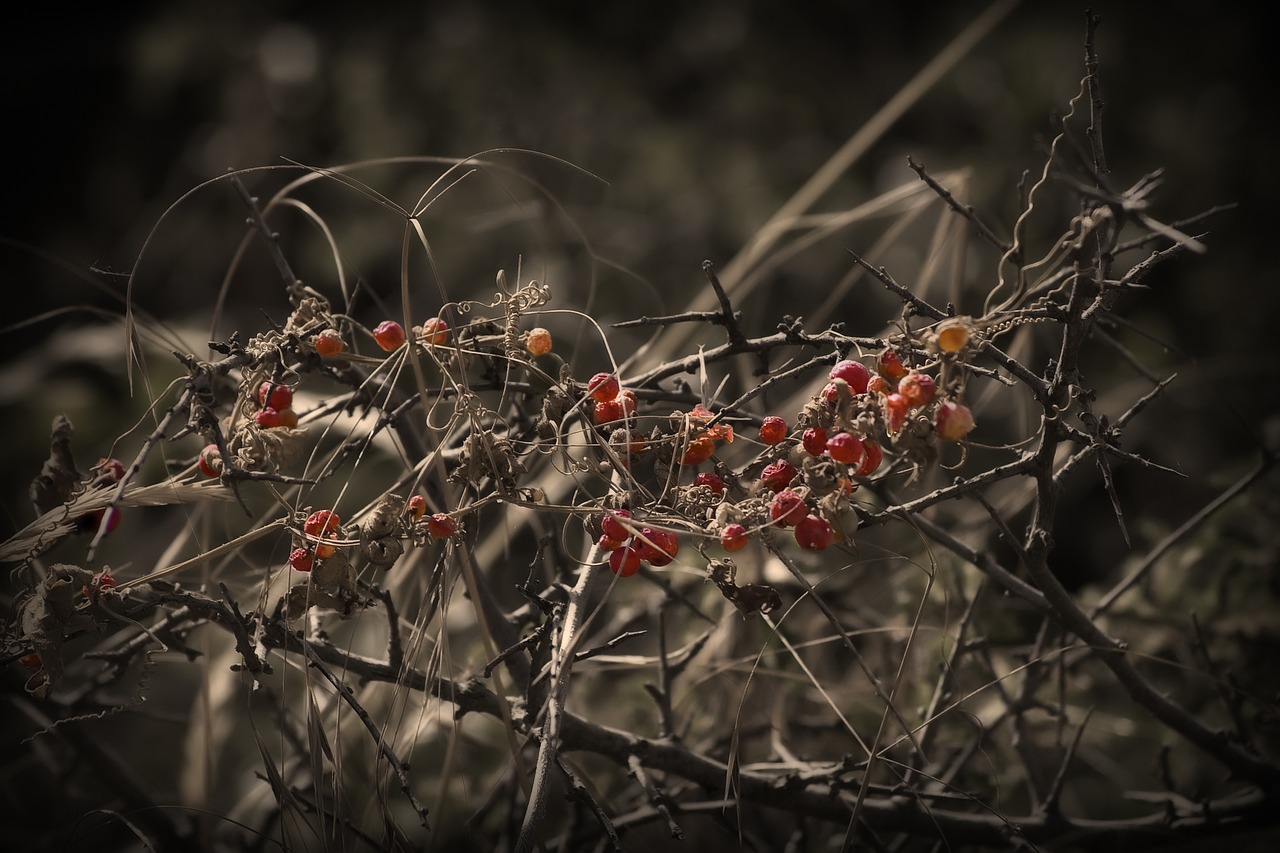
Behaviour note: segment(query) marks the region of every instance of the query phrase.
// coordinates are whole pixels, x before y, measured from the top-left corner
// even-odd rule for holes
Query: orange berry
[[[443,320],[437,317],[433,317],[428,319],[422,326],[422,342],[427,346],[445,344],[448,339],[448,324]]]
[[[526,337],[526,348],[530,354],[536,356],[545,354],[551,351],[553,344],[551,334],[547,329],[541,327],[537,327],[530,330]]]
[[[715,450],[715,442],[710,438],[702,437],[691,441],[680,459],[682,465],[692,466],[704,462],[711,457]]]
[[[759,437],[761,442],[766,445],[776,445],[785,439],[788,432],[787,422],[782,418],[777,416],[767,416],[763,420],[759,429]]]
[[[931,376],[917,371],[911,371],[901,378],[898,385],[898,393],[904,397],[911,406],[916,407],[927,405],[934,398],[936,391],[936,384]]]
[[[950,321],[940,326],[936,335],[936,340],[938,348],[943,351],[953,353],[960,351],[968,342],[970,335],[968,327],[959,321]]]
[[[345,343],[339,333],[333,329],[325,329],[317,335],[313,342],[316,352],[322,356],[330,356],[339,354],[345,349]]]
[[[407,502],[407,510],[414,519],[420,519],[425,513],[427,508],[425,498],[420,495],[412,495]]]

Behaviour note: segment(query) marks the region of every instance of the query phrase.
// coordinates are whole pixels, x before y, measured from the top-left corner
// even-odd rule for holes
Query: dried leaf
[[[74,428],[65,415],[59,414],[54,418],[51,429],[50,456],[43,464],[41,471],[30,484],[29,495],[37,510],[43,514],[67,503],[84,476],[76,467],[71,449],[71,438]]]
[[[719,588],[726,599],[732,602],[745,617],[757,614],[767,614],[780,607],[782,603],[779,593],[771,586],[751,583],[741,586],[736,585],[736,565],[728,558],[721,560],[713,560],[709,563],[708,570],[709,577]]]
[[[40,657],[41,669],[30,678],[26,685],[27,691],[39,698],[46,698],[63,674],[62,648],[65,635],[69,632],[94,628],[92,616],[76,609],[76,597],[84,587],[92,583],[94,576],[92,571],[68,564],[54,564],[21,608],[21,626],[22,638]]]

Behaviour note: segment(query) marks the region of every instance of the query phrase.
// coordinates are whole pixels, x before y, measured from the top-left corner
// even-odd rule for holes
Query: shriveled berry
[[[423,344],[428,346],[445,344],[448,339],[448,325],[442,318],[432,317],[424,322],[421,329],[421,339]]]
[[[761,481],[772,491],[776,493],[787,487],[795,478],[799,472],[789,460],[781,459],[768,464],[761,472]]]
[[[951,353],[959,352],[968,342],[970,334],[967,324],[958,320],[952,320],[946,322],[939,327],[936,334],[936,342],[939,350]]]
[[[843,360],[836,363],[829,372],[829,377],[833,379],[843,379],[855,394],[865,393],[870,375],[869,370],[860,362],[852,360]]]
[[[396,351],[405,341],[405,335],[403,327],[397,322],[390,320],[384,320],[376,326],[373,332],[373,336],[379,347],[388,352]]]
[[[341,523],[340,517],[334,511],[323,509],[311,513],[305,521],[303,527],[305,533],[310,536],[318,537],[337,530]]]
[[[812,551],[823,551],[835,541],[835,534],[829,522],[819,516],[810,514],[797,522],[794,531],[795,538],[800,547]]]
[[[848,389],[848,384],[842,381],[838,382],[833,381],[827,383],[821,391],[820,395],[823,400],[833,405],[839,402],[842,388]]]
[[[315,545],[314,550],[316,558],[323,560],[327,559],[337,552],[335,545],[320,543]],[[325,538],[332,538],[330,535]]]
[[[425,498],[421,495],[413,495],[408,499],[407,506],[407,512],[415,519],[420,519],[425,515],[427,507]]]
[[[291,408],[287,408],[279,411],[279,426],[288,429],[295,429],[298,424],[298,417],[295,411]]]
[[[898,353],[891,349],[886,349],[878,356],[876,364],[877,371],[888,380],[896,383],[906,374],[907,370]]]
[[[345,343],[340,334],[335,329],[325,329],[316,336],[313,342],[317,354],[324,356],[331,356],[339,354],[345,349]]]
[[[638,403],[637,396],[633,390],[629,389],[622,389],[615,399],[620,403],[624,415],[629,416],[635,413]]]
[[[429,518],[427,526],[429,534],[435,539],[443,539],[454,535],[457,531],[457,521],[451,516],[444,513],[435,513]]]
[[[863,459],[864,449],[860,438],[846,432],[841,432],[831,437],[827,443],[827,453],[834,461],[852,465],[856,465]]]
[[[620,420],[626,415],[623,403],[620,398],[595,402],[593,420],[598,426]]]
[[[106,474],[117,483],[124,478],[125,472],[124,466],[119,459],[112,458],[110,459],[100,459],[94,470],[102,474]]]
[[[770,516],[778,526],[784,527],[796,524],[807,515],[808,511],[802,497],[796,492],[790,489],[785,489],[776,494],[770,505]]]
[[[936,384],[931,376],[917,371],[911,371],[899,381],[898,391],[908,402],[911,406],[916,407],[927,405],[933,398],[936,392]]]
[[[892,392],[895,386],[891,385],[889,381],[883,376],[878,374],[871,377],[868,383],[867,391],[874,394],[885,395]]]
[[[892,435],[900,431],[905,421],[906,416],[910,408],[910,404],[904,396],[896,392],[888,395],[882,401],[887,432]]]
[[[936,410],[934,424],[938,437],[946,440],[957,441],[963,438],[974,428],[975,424],[971,411],[966,405],[952,401],[945,401]]]
[[[855,475],[865,477],[877,470],[883,459],[883,450],[877,442],[869,438],[864,438],[861,442],[865,453],[855,472]]]
[[[735,552],[745,547],[749,541],[748,531],[742,524],[732,523],[723,528],[720,535],[721,546],[728,552]]]
[[[37,652],[32,652],[20,658],[20,663],[25,667],[29,669],[39,669],[42,665],[42,661],[40,656]]]
[[[612,374],[602,372],[594,375],[587,383],[587,391],[596,402],[605,402],[610,401],[617,397],[620,391],[620,384],[618,378]]]
[[[699,472],[694,479],[694,486],[705,486],[718,495],[723,495],[726,490],[726,485],[723,479],[714,473],[708,472]]]
[[[609,563],[611,571],[620,577],[627,577],[633,575],[640,569],[641,559],[635,547],[629,545],[610,552]]]
[[[622,541],[631,537],[631,531],[623,520],[628,520],[632,517],[630,511],[623,509],[608,511],[601,520],[601,529],[606,537]]]
[[[198,459],[198,468],[202,475],[209,478],[215,478],[221,476],[223,465],[222,456],[216,444],[211,443],[205,446],[200,453]]]
[[[821,427],[813,427],[804,430],[801,437],[801,442],[802,446],[807,453],[813,456],[821,456],[825,450],[828,436],[825,428]]]
[[[273,408],[277,410],[284,410],[291,406],[293,398],[293,390],[288,386],[264,380],[259,387],[257,397],[260,406],[264,408]]]
[[[635,539],[634,547],[641,560],[646,561],[655,567],[662,567],[668,565],[674,558],[679,550],[679,542],[677,536],[672,532],[655,528],[645,527]]]
[[[612,552],[623,546],[625,540],[611,538],[603,533],[597,541],[597,546],[602,550],[608,552]]]
[[[680,464],[690,466],[700,464],[710,458],[715,450],[715,444],[713,439],[706,437],[701,437],[690,442],[681,457]]]
[[[551,333],[547,329],[540,327],[535,327],[528,332],[525,341],[527,351],[534,356],[543,355],[551,351],[553,345]]]
[[[310,549],[303,547],[297,547],[291,553],[288,561],[290,566],[294,569],[301,572],[310,572],[314,564],[314,554]]]
[[[766,445],[776,445],[786,438],[788,431],[787,423],[783,418],[776,416],[767,416],[763,420],[759,429],[759,440]]]

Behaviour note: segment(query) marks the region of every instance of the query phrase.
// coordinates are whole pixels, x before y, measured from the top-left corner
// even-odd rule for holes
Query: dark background
[[[146,394],[129,399],[121,330],[91,311],[119,312],[126,278],[165,209],[190,188],[231,168],[301,163],[331,165],[394,155],[463,156],[498,146],[536,149],[592,172],[607,186],[545,164],[532,165],[581,221],[598,252],[642,285],[638,302],[623,285],[592,307],[607,322],[684,301],[704,258],[726,261],[804,180],[986,4],[956,3],[924,11],[916,4],[726,2],[632,4],[398,3],[357,10],[349,4],[255,2],[126,4],[69,13],[39,3],[6,30],[2,64],[10,157],[5,173],[0,272],[9,304],[0,370],[0,422],[4,422],[3,513],[15,528],[32,518],[24,487],[38,467],[54,412],[70,413],[86,445],[105,447],[120,430],[120,413],[141,411]],[[1239,205],[1208,222],[1210,255],[1181,260],[1152,276],[1152,296],[1133,307],[1134,318],[1159,335],[1189,392],[1167,416],[1181,443],[1161,462],[1205,476],[1203,493],[1247,463],[1275,408],[1277,288],[1273,206],[1277,185],[1272,89],[1276,68],[1269,21],[1224,4],[1097,4],[1107,150],[1115,184],[1122,188],[1155,168],[1166,172],[1152,212],[1170,222],[1225,203]],[[867,154],[821,206],[835,210],[912,179],[907,153],[936,171],[964,166],[974,169],[974,201],[1003,235],[1017,214],[1019,175],[1040,165],[1049,115],[1064,108],[1083,72],[1084,5],[1023,2]],[[231,248],[242,232],[244,209],[224,186],[198,194],[151,240],[133,302],[163,321],[206,326]],[[819,301],[830,282],[801,269],[776,282],[747,315],[757,329],[769,329],[795,299]],[[351,262],[372,293],[394,296],[399,233],[393,226],[386,244],[353,240]],[[279,291],[234,291],[224,327],[261,323],[260,310],[278,309]],[[823,246],[830,268],[848,266],[840,244]],[[490,288],[495,261],[484,259],[481,291]]]

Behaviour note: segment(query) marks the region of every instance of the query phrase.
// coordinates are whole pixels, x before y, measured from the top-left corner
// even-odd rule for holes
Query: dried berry
[[[316,352],[322,356],[332,356],[341,353],[345,348],[345,343],[339,333],[333,329],[326,329],[317,335],[313,342]]]
[[[896,383],[906,374],[907,370],[897,352],[891,349],[886,349],[878,356],[876,364],[877,371],[888,380]]]
[[[405,335],[403,327],[397,322],[390,320],[386,320],[378,324],[373,331],[373,337],[380,348],[388,352],[396,351],[405,341]]]
[[[766,445],[776,445],[786,438],[788,431],[787,423],[783,418],[776,416],[767,416],[763,420],[759,429],[759,437],[761,442]]]
[[[825,450],[828,437],[826,429],[819,427],[807,428],[802,434],[801,439],[802,446],[807,453],[813,456],[821,456]]]
[[[340,527],[341,521],[339,516],[331,510],[323,509],[311,513],[305,521],[303,527],[305,533],[310,536],[319,537],[335,531]]]
[[[911,406],[918,407],[926,405],[933,400],[936,390],[936,384],[931,376],[917,371],[911,371],[899,381],[898,393],[904,397]]]
[[[790,489],[785,489],[776,494],[770,506],[770,516],[778,526],[784,527],[796,524],[809,513],[801,495]]]
[[[732,552],[738,551],[747,545],[749,541],[748,531],[740,524],[732,523],[724,527],[720,535],[721,546],[727,551]]]
[[[601,522],[601,529],[607,538],[624,541],[631,536],[631,530],[619,519],[631,519],[631,513],[624,509],[618,509],[605,514]]]
[[[963,404],[952,401],[945,401],[938,408],[935,415],[934,425],[938,436],[945,440],[957,441],[963,438],[974,428],[975,424],[972,414],[969,408]]]
[[[444,513],[435,513],[429,518],[427,526],[429,534],[435,539],[443,539],[454,535],[457,531],[457,521],[451,516]]]
[[[617,397],[620,391],[620,384],[618,378],[612,374],[602,372],[594,375],[587,383],[587,390],[591,397],[598,403],[612,401]]]
[[[282,411],[291,407],[293,399],[293,390],[288,386],[264,380],[259,387],[257,397],[260,406],[264,408],[271,408]]]
[[[424,322],[421,331],[422,343],[428,346],[445,344],[448,339],[448,324],[443,320],[437,317],[433,317]]]
[[[531,355],[535,356],[544,355],[552,350],[553,345],[551,333],[546,329],[541,327],[537,327],[530,330],[527,335],[525,341],[526,348]]]
[[[415,519],[420,519],[426,514],[427,505],[424,497],[420,495],[413,495],[408,499],[407,506],[408,513]]]
[[[634,546],[641,560],[646,561],[656,567],[666,566],[673,560],[679,550],[679,541],[675,534],[669,531],[648,527],[644,527],[636,538]]]
[[[794,465],[786,460],[776,460],[765,467],[761,473],[761,481],[772,491],[776,493],[787,487],[795,478],[798,472]]]
[[[710,437],[702,437],[692,440],[679,460],[682,465],[692,466],[704,462],[711,457],[715,450],[715,443]]]
[[[202,475],[209,478],[215,478],[221,475],[223,467],[223,460],[216,444],[208,444],[201,451],[198,458],[198,468]]]
[[[291,553],[288,561],[290,566],[294,569],[301,572],[311,572],[314,562],[314,554],[310,549],[303,547],[297,547]]]
[[[862,460],[864,453],[863,445],[860,438],[846,432],[841,432],[833,436],[828,440],[826,449],[828,454],[833,460],[847,464],[856,465]]]
[[[726,490],[726,485],[723,479],[714,473],[708,472],[699,472],[694,479],[694,486],[705,486],[718,495],[723,495]]]

